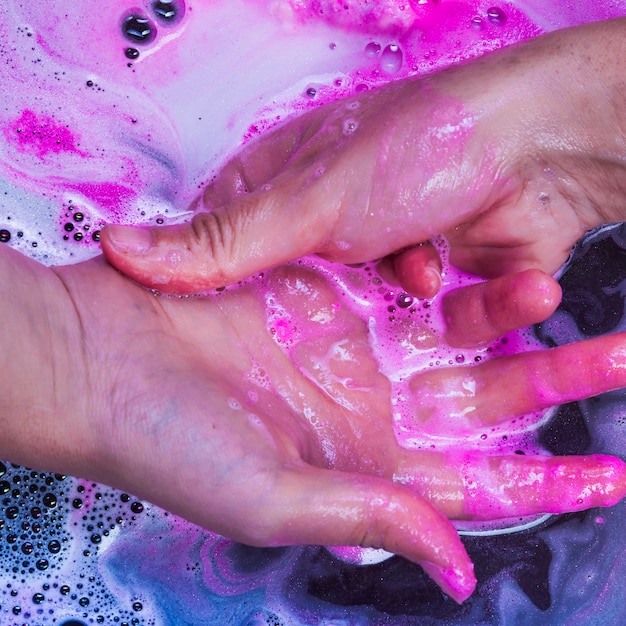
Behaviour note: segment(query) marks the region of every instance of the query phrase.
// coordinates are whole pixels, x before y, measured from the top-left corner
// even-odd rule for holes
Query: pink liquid
[[[116,0],[92,16],[81,2],[42,0],[36,3],[5,3],[1,9],[3,107],[0,113],[2,156],[0,160],[0,192],[5,198],[0,218],[0,228],[9,231],[11,245],[47,265],[84,260],[99,253],[96,232],[105,222],[156,223],[187,220],[187,207],[204,183],[240,145],[291,116],[318,105],[405,76],[422,75],[553,28],[624,13],[623,7],[547,5],[539,1],[527,2],[528,12],[513,4],[477,1],[345,2],[322,1],[261,3],[250,0],[185,1],[181,19],[165,24],[151,14],[151,2],[136,3],[141,12],[150,15],[155,32],[153,41],[143,46],[124,37],[121,25],[129,13],[127,4]],[[494,452],[540,452],[532,431],[549,413],[530,415],[478,432],[453,427],[449,436],[426,432],[417,422],[408,401],[407,381],[421,370],[465,365],[538,347],[529,333],[519,331],[478,350],[454,350],[443,344],[440,299],[398,306],[399,290],[377,275],[375,267],[342,268],[309,258],[304,263],[329,278],[345,305],[368,323],[380,370],[391,379],[394,426],[397,438],[405,447]],[[445,264],[444,291],[474,280]],[[282,345],[289,342],[289,323],[272,319]],[[344,557],[366,561],[384,557],[350,549]],[[137,48],[140,56],[131,59],[124,51]],[[95,501],[86,497],[84,505],[87,510]],[[82,514],[73,514],[80,527]]]

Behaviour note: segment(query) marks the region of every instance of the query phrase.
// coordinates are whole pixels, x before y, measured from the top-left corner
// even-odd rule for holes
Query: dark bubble
[[[185,7],[183,0],[155,0],[152,4],[153,11],[156,13],[157,18],[167,23],[173,23],[181,19],[184,13]]]
[[[70,587],[66,585],[62,585],[59,590],[62,596],[63,595],[69,595],[70,591]]]
[[[101,536],[98,534],[93,534],[90,539],[92,543],[96,545],[100,543],[101,543]]]
[[[81,241],[83,238],[83,233],[81,232],[76,232],[73,237],[75,241]]]
[[[52,554],[56,554],[60,552],[61,548],[61,543],[57,540],[51,540],[48,544],[48,549]]]
[[[29,555],[33,553],[34,549],[34,547],[32,543],[28,542],[25,542],[21,547],[22,552],[26,555]]]
[[[82,222],[84,218],[84,216],[82,212],[75,212],[73,216],[74,221],[78,222]]]
[[[142,503],[137,501],[138,502],[133,502],[131,506],[131,511],[136,514],[143,512],[144,508],[143,504]]]
[[[87,607],[89,604],[90,603],[88,598],[86,597],[81,597],[79,601],[80,606],[83,607]]]
[[[413,302],[413,297],[406,293],[402,292],[397,296],[396,303],[398,307],[404,308],[408,308]]]
[[[487,15],[490,22],[498,24],[503,24],[506,20],[506,15],[503,10],[497,7],[492,7],[487,10]]]
[[[72,505],[74,509],[81,509],[83,505],[83,501],[79,498],[77,498],[73,500]]]
[[[64,225],[64,230],[68,232],[70,232],[74,229],[74,225],[71,223],[69,222]]]
[[[41,509],[38,507],[33,507],[31,510],[31,516],[35,519],[39,519],[37,518],[41,517],[42,513]]]
[[[122,25],[122,34],[128,39],[135,42],[145,44],[149,43],[154,39],[156,32],[155,28],[148,18],[138,15],[130,15],[124,19]]]
[[[60,626],[85,626],[87,625],[83,622],[71,619],[60,624]]]
[[[10,490],[10,486],[9,482],[5,481],[0,481],[0,495],[4,495],[8,493]]]
[[[0,232],[0,242],[4,242],[5,243],[9,241],[10,241],[11,235],[9,231],[5,229],[1,229]]]
[[[142,611],[143,607],[142,603],[138,602],[136,602],[132,604],[133,611],[138,612]]]
[[[44,595],[40,593],[35,593],[32,599],[35,604],[41,604],[45,601],[45,597]]]
[[[126,503],[130,501],[130,496],[127,494],[121,494],[120,499],[122,502]]]
[[[98,229],[96,232],[95,230],[92,236],[93,241],[98,242],[100,241],[100,232]]]
[[[44,496],[43,501],[44,505],[48,508],[52,508],[56,507],[57,503],[57,498],[55,494],[53,493],[48,493]]]
[[[47,570],[49,566],[49,562],[45,559],[40,559],[36,562],[35,566],[39,571],[43,571]]]
[[[19,514],[19,510],[17,506],[11,506],[6,509],[5,515],[6,514],[7,519],[13,520],[17,518]]]
[[[4,464],[0,462],[0,477],[5,475],[7,470],[6,466]]]
[[[19,606],[14,606],[12,610],[13,614],[16,615],[20,615],[21,613],[21,607]]]
[[[130,48],[126,48],[124,53],[127,58],[130,59],[134,59],[138,58],[139,54],[139,52],[136,48],[128,47]]]

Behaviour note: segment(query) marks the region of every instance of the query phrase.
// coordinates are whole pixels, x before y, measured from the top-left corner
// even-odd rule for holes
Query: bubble
[[[185,10],[185,6],[183,0],[155,0],[152,4],[153,10],[158,18],[165,23],[173,23],[179,21],[182,17]]]
[[[35,593],[32,599],[33,603],[37,604],[41,604],[45,601],[45,597],[44,595],[40,593]]]
[[[100,241],[100,236],[101,234],[99,230],[96,231],[95,230],[92,236],[93,241],[98,242]]]
[[[483,27],[483,19],[478,16],[474,16],[471,21],[471,27],[477,30],[481,30]]]
[[[67,222],[64,226],[64,230],[68,232],[70,232],[74,230],[74,226],[71,222]]]
[[[369,42],[365,48],[365,52],[366,56],[371,57],[375,57],[379,55],[381,50],[381,45],[376,42]]]
[[[396,297],[396,303],[398,307],[402,308],[406,308],[410,307],[413,302],[413,297],[406,293],[402,292]]]
[[[33,544],[29,542],[25,542],[21,547],[22,552],[26,555],[29,555],[33,553],[34,549],[34,548]]]
[[[75,241],[81,241],[83,238],[83,233],[79,232],[76,232],[73,237]]]
[[[380,66],[383,72],[387,74],[396,74],[401,69],[403,62],[403,53],[399,46],[395,44],[391,44],[386,46],[381,55],[380,62]]]
[[[71,591],[69,586],[65,585],[62,585],[59,590],[61,595],[69,595],[70,591]]]
[[[313,87],[308,87],[305,91],[305,95],[310,98],[314,98],[317,94],[317,90]]]
[[[79,498],[76,498],[72,501],[72,505],[74,509],[81,509],[83,505],[83,501]]]
[[[137,43],[146,44],[150,43],[154,38],[156,34],[156,29],[147,17],[133,14],[128,16],[123,20],[122,27],[122,34],[128,39]]]
[[[142,603],[138,602],[134,602],[136,603],[133,603],[132,607],[135,612],[139,612],[142,611],[143,607]]]
[[[40,559],[36,562],[35,567],[40,571],[44,571],[48,569],[49,565],[49,564],[48,560],[44,559]]]
[[[76,212],[73,216],[74,221],[78,222],[82,222],[84,219],[84,214],[81,212]]]
[[[17,506],[11,506],[7,508],[5,512],[7,519],[12,520],[16,519],[17,518],[19,514],[19,510]]]
[[[6,243],[6,242],[10,241],[11,237],[11,235],[9,231],[5,229],[1,229],[0,232],[0,242]]]
[[[57,554],[59,553],[61,549],[61,545],[59,541],[57,540],[51,540],[48,544],[48,548],[49,552],[53,554]]]
[[[503,10],[498,7],[492,7],[487,10],[487,14],[488,20],[492,23],[499,24],[503,24],[506,20],[506,15]]]
[[[48,493],[44,496],[43,500],[43,504],[48,508],[52,508],[56,507],[57,503],[57,498],[55,494],[53,493]]]
[[[125,49],[124,53],[127,58],[133,60],[139,57],[139,52],[140,51],[135,48],[129,47]]]
[[[349,135],[353,133],[358,127],[358,122],[352,119],[351,119],[344,121],[343,128],[343,134],[345,135]]]
[[[131,511],[136,514],[139,514],[143,512],[144,508],[143,504],[137,501],[132,503],[131,507]]]

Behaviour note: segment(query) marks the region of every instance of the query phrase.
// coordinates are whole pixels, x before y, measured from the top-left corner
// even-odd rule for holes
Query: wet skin
[[[48,269],[4,246],[0,250],[1,275],[11,278],[12,299],[4,302],[2,413],[5,425],[0,456],[24,465],[83,477],[123,489],[225,536],[254,545],[324,544],[382,547],[421,564],[442,589],[460,603],[475,587],[472,565],[449,519],[495,519],[541,512],[560,512],[616,503],[626,492],[626,465],[614,457],[541,457],[487,454],[467,449],[465,434],[518,414],[626,385],[626,341],[621,334],[552,350],[522,354],[472,367],[419,374],[410,382],[414,415],[431,433],[448,429],[449,416],[461,413],[458,443],[443,450],[409,450],[398,446],[392,427],[389,381],[378,371],[365,322],[351,313],[320,273],[293,265],[273,271],[262,281],[204,298],[159,298],[123,277],[100,257],[77,265]],[[534,292],[527,285],[510,296],[533,311]],[[571,383],[569,372],[585,367],[587,385],[581,390]],[[493,368],[505,385],[493,385]],[[475,391],[468,394],[468,376]]]

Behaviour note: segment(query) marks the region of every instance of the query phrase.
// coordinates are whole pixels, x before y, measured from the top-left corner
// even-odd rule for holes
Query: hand
[[[263,269],[313,252],[343,264],[372,260],[444,233],[450,243],[452,264],[490,278],[535,267],[551,274],[565,261],[574,242],[590,227],[624,218],[624,154],[626,111],[619,58],[626,51],[625,20],[615,20],[549,34],[426,78],[394,82],[384,88],[323,106],[283,125],[242,150],[217,176],[196,203],[201,210],[188,225],[152,229],[106,228],[102,234],[103,251],[111,263],[136,281],[169,293],[191,293],[229,284]],[[439,261],[428,245],[419,254],[400,255],[395,266],[405,288],[417,295],[432,296],[440,286]]]
[[[550,458],[501,454],[492,456],[468,444],[471,435],[509,417],[625,385],[626,336],[618,335],[536,353],[523,354],[473,367],[418,373],[411,382],[409,404],[414,407],[416,429],[445,435],[453,418],[458,432],[444,449],[410,450],[398,446],[392,429],[390,387],[371,352],[367,325],[346,308],[320,273],[294,266],[282,268],[243,287],[205,298],[159,298],[126,280],[101,259],[50,270],[5,247],[0,248],[1,274],[10,280],[14,298],[3,305],[3,430],[1,457],[33,467],[81,476],[126,490],[214,531],[252,545],[272,546],[304,543],[382,547],[417,562],[458,602],[470,595],[475,583],[471,563],[449,519],[490,519],[614,504],[626,493],[626,466],[616,458],[599,456]],[[409,326],[406,339],[410,342],[415,326]]]

